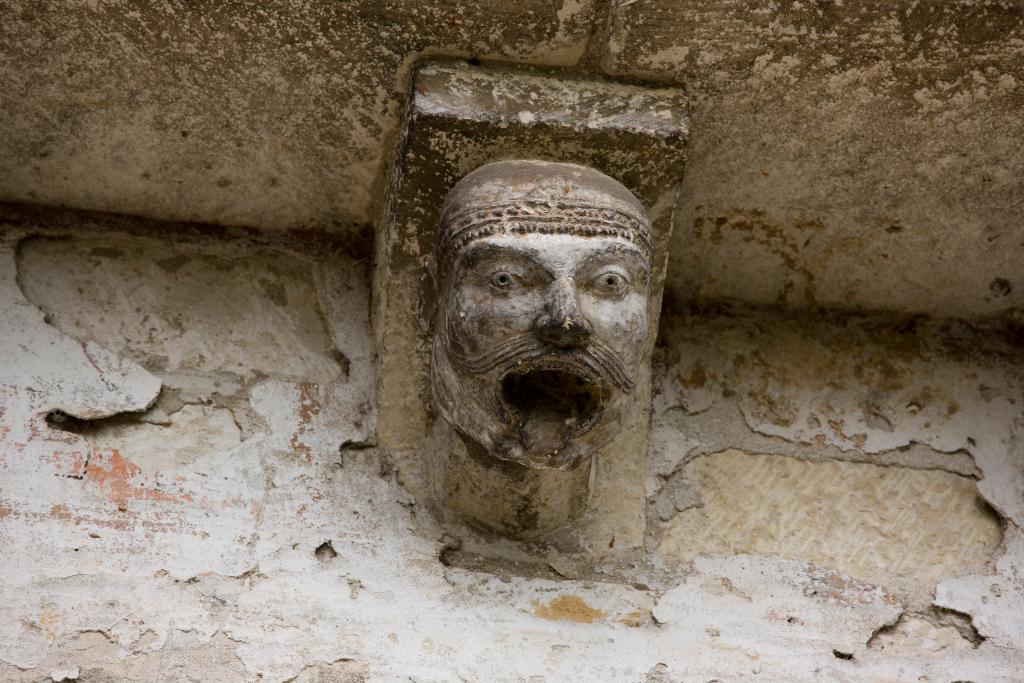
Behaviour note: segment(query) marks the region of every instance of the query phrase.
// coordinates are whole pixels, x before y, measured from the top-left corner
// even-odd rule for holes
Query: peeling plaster
[[[985,640],[980,646],[896,651],[874,646],[910,608],[903,591],[804,562],[751,555],[696,559],[684,567],[670,567],[654,556],[630,566],[588,565],[584,557],[543,556],[565,574],[541,576],[525,562],[472,570],[442,563],[441,552],[452,543],[395,479],[385,454],[373,446],[372,376],[365,287],[347,287],[364,273],[334,254],[316,285],[334,346],[350,361],[348,376],[327,381],[267,377],[221,393],[200,382],[155,404],[122,435],[101,420],[95,424],[124,447],[51,426],[44,418],[55,409],[89,418],[147,410],[158,394],[161,380],[109,351],[110,363],[93,365],[80,344],[56,331],[20,294],[13,281],[13,236],[7,236],[2,256],[8,284],[0,290],[0,322],[17,321],[22,332],[0,339],[4,372],[0,444],[0,541],[9,549],[0,597],[0,677],[29,681],[78,668],[82,677],[307,680],[334,675],[342,680],[453,679],[617,680],[723,678],[888,680],[906,678],[1015,680],[1019,662],[1019,534],[1011,529],[991,574],[942,581],[937,603],[972,615]],[[658,390],[651,482],[715,445],[701,428],[691,431],[686,447],[670,453],[673,436],[728,405],[737,410],[722,437],[742,448],[752,440],[791,450],[811,464],[827,459],[869,460],[889,454],[757,434],[748,427],[732,382],[757,381],[756,364],[732,380],[705,364],[721,390],[709,401],[687,398],[690,414],[672,397],[694,390],[668,372]],[[248,427],[220,445],[160,468],[149,437],[188,415],[214,426],[226,413],[247,414]],[[665,336],[687,353],[673,361],[680,366],[704,352],[696,341],[704,335],[728,352],[711,321]],[[784,396],[818,405],[821,388],[797,382],[780,385]],[[769,345],[777,325],[761,322],[758,341]],[[208,407],[178,402],[189,392],[205,395]],[[930,427],[938,439],[961,423],[953,420]],[[886,467],[916,467],[913,458]],[[856,356],[855,347],[834,352]]]
[[[0,8],[5,87],[2,198],[281,231],[290,245],[170,237],[91,234],[114,219],[72,214],[59,232],[85,241],[26,241],[34,219],[6,206],[0,236],[0,546],[0,676],[6,680],[525,680],[958,680],[1019,681],[1024,639],[1024,429],[1020,342],[987,324],[996,315],[1018,324],[1024,289],[1020,284],[1022,16],[1013,2],[862,3],[518,1],[488,8],[361,2],[326,7],[299,0],[263,7],[172,2],[141,12],[119,2],[65,2],[44,9],[16,0]],[[573,66],[579,75],[648,78],[687,88],[694,132],[670,256],[667,299],[689,304],[735,301],[814,313],[827,309],[895,311],[899,316],[856,316],[667,311],[650,437],[647,548],[632,564],[594,564],[585,557],[495,542],[475,566],[476,541],[448,538],[394,474],[391,454],[375,447],[374,345],[368,329],[368,264],[316,244],[308,229],[354,235],[376,214],[412,64],[424,53]],[[957,510],[979,494],[1000,518],[1003,544],[964,576],[900,576],[881,565],[870,583],[838,572],[828,554],[857,551],[828,540],[816,565],[781,557],[696,555],[682,563],[657,553],[665,528],[707,503],[692,468],[729,448],[766,461],[782,457],[800,473],[872,471],[882,481],[955,481]],[[847,478],[821,476],[807,495],[845,497]],[[81,434],[61,427],[60,414],[87,421]],[[973,323],[904,318],[905,313],[960,317]]]
[[[708,318],[674,318],[662,338],[670,340],[665,357],[669,361],[656,394],[655,441],[648,487],[659,520],[670,525],[681,515],[704,504],[699,482],[686,475],[686,465],[717,448],[716,438],[734,446],[745,444],[771,445],[773,451],[824,464],[832,460],[877,463],[888,466],[963,471],[962,464],[942,460],[965,452],[976,460],[979,476],[977,491],[1001,516],[1006,537],[994,557],[970,575],[942,580],[916,588],[898,579],[896,567],[888,567],[893,576],[871,578],[899,589],[898,593],[923,609],[926,601],[968,615],[985,642],[975,651],[979,656],[1021,646],[1021,630],[1020,506],[1024,501],[1024,467],[1019,450],[1020,414],[1024,393],[1019,346],[999,329],[973,330],[953,321],[919,322],[904,327],[866,316],[832,320],[748,312]],[[715,406],[731,406],[757,437],[734,430],[714,433],[703,423],[720,424],[722,410]],[[853,482],[846,476],[810,488],[820,495],[837,486],[834,496],[851,495]],[[880,529],[873,522],[858,543],[870,546]],[[946,551],[942,544],[922,554],[920,563]],[[841,550],[844,545],[823,541],[817,551]],[[879,505],[870,505],[870,515],[881,514]],[[933,455],[919,453],[921,445],[933,449]],[[655,538],[661,534],[657,520],[652,530]],[[783,503],[779,515],[790,514]],[[930,493],[921,500],[935,501]]]

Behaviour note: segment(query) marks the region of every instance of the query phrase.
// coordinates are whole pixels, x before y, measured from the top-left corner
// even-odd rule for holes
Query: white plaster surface
[[[133,422],[100,429],[86,437],[93,449],[100,451],[111,451],[115,449],[131,454],[133,463],[143,472],[156,472],[173,468],[178,465],[188,465],[206,453],[229,450],[241,442],[241,433],[231,411],[227,409],[202,405],[188,404],[166,417],[166,424],[153,424],[149,422]]]
[[[948,579],[939,584],[936,595],[936,604],[972,614],[976,628],[996,647],[1019,649],[1024,640],[1024,539],[1019,528],[1013,526],[1007,536],[1004,553],[997,562],[995,572],[975,574],[965,577]]]
[[[114,351],[126,350],[167,372],[212,375],[218,373],[247,380],[263,376],[331,381],[343,373],[331,355],[329,333],[318,307],[315,277],[303,261],[254,249],[247,253],[219,253],[208,242],[204,252],[181,243],[170,245],[158,239],[139,239],[113,244],[100,235],[86,240],[41,239],[28,241],[18,250],[22,275],[20,283],[27,295],[48,314],[54,326],[74,337],[93,340]],[[92,315],[97,300],[106,303],[99,315]]]
[[[956,659],[1000,652],[1019,657],[1022,638],[1021,506],[1024,502],[1024,455],[1019,448],[1024,386],[1018,341],[995,330],[974,330],[953,321],[919,321],[908,326],[866,317],[826,318],[741,312],[708,318],[695,312],[667,318],[664,380],[655,395],[654,442],[647,489],[653,500],[649,511],[666,522],[653,530],[669,560],[688,559],[694,553],[717,555],[753,551],[832,566],[892,588],[909,607],[897,629],[881,632],[869,658],[888,652],[911,658],[933,652]],[[924,641],[949,638],[948,629],[915,614],[929,603],[968,615],[984,641],[975,649],[907,642],[915,632]],[[979,496],[1000,515],[998,519],[980,505]],[[974,492],[966,476],[980,478]],[[990,676],[984,668],[971,679]],[[997,524],[1004,530],[998,548]],[[757,457],[751,451],[778,455]]]
[[[676,566],[655,554],[623,566],[582,566],[580,579],[566,579],[512,564],[480,572],[440,560],[445,536],[422,503],[408,497],[374,443],[366,271],[342,254],[306,255],[267,249],[264,259],[306,259],[317,276],[317,310],[326,311],[330,339],[348,363],[348,375],[330,378],[278,377],[237,380],[233,394],[209,391],[219,369],[166,372],[176,384],[152,409],[160,419],[131,418],[157,400],[162,375],[157,362],[149,372],[123,356],[136,353],[129,333],[114,352],[58,333],[24,297],[15,280],[15,233],[7,232],[0,253],[0,546],[0,678],[7,680],[122,680],[621,681],[770,680],[785,681],[1020,680],[1022,603],[1019,532],[1011,516],[1003,547],[977,575],[942,581],[937,602],[972,616],[983,641],[977,648],[957,632],[967,620],[944,624],[905,586],[862,580],[804,560],[743,554],[702,558]],[[713,447],[700,425],[679,420],[714,417],[721,404],[737,407],[722,389],[693,416],[664,395],[687,386],[666,372],[654,428],[659,446],[651,476],[652,504],[689,451]],[[800,444],[801,435],[769,436],[752,429],[738,410],[719,436],[754,454],[761,438],[808,460],[879,457],[845,442]],[[910,419],[907,439],[958,445],[969,427],[952,419],[926,427]],[[199,438],[199,426],[180,436],[184,456],[169,455],[156,435],[202,418],[217,437]],[[80,433],[58,429],[44,418],[54,408],[81,417],[116,416]],[[1010,451],[994,447],[977,465],[987,479],[992,466],[1017,467]],[[779,394],[816,405],[820,394],[805,384],[780,382]],[[116,313],[88,294],[78,299],[83,320]],[[181,249],[250,253],[244,243],[186,244]],[[990,497],[999,510],[1015,510],[1012,489],[992,485]],[[267,326],[285,325],[270,304],[249,310]],[[110,235],[128,254],[140,237]],[[668,337],[697,350],[695,324],[688,335]],[[914,634],[949,645],[911,647]],[[678,429],[689,433],[685,448],[670,449]],[[710,324],[702,332],[730,350]],[[761,321],[762,341],[775,328]]]

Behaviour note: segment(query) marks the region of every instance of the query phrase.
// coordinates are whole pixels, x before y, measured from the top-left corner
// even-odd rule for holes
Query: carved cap
[[[644,206],[625,186],[603,173],[581,165],[528,160],[494,162],[480,167],[463,178],[452,188],[441,209],[437,253],[439,264],[448,261],[472,240],[496,234],[567,234],[616,237],[633,242],[651,257],[651,223]]]

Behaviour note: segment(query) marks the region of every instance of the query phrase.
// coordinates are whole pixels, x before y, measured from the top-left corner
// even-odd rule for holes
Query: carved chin
[[[510,372],[501,378],[499,387],[501,402],[506,412],[509,427],[518,437],[518,444],[503,456],[533,467],[556,469],[569,469],[578,465],[584,452],[572,442],[600,425],[611,390],[607,385],[580,368],[560,363],[537,364],[527,370]]]

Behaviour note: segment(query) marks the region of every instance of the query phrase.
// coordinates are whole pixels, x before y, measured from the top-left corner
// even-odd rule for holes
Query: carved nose
[[[559,348],[569,348],[583,345],[593,333],[593,327],[580,310],[571,281],[563,280],[553,284],[551,293],[544,312],[535,322],[535,332],[542,341]]]

